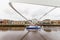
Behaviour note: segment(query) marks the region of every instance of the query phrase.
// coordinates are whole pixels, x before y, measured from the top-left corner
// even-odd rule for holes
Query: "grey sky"
[[[34,18],[38,19],[45,13],[52,9],[53,7],[44,6],[38,5],[27,4],[19,3],[13,3],[13,6],[21,13],[28,19],[34,19]],[[25,20],[15,12],[8,4],[9,0],[0,0],[0,19],[5,19],[18,20]],[[60,20],[60,8],[57,8],[51,12],[41,19],[41,20],[46,19],[50,19],[55,20],[53,19]]]

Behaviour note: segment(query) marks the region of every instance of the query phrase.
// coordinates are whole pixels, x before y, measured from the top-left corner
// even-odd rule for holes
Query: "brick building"
[[[43,24],[51,24],[56,25],[60,25],[60,20],[54,20],[46,19],[40,22]]]

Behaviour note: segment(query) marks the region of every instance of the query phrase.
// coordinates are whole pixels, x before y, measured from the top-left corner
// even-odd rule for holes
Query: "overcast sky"
[[[13,3],[13,6],[23,15],[28,19],[36,19],[34,18],[38,19],[47,12],[53,8],[53,7],[44,6],[38,5],[27,4],[21,3]],[[0,0],[0,19],[4,19],[17,20],[25,20],[20,16],[8,5],[9,1],[10,0]],[[49,19],[56,20],[60,20],[60,8],[56,8],[56,9],[49,13],[44,17],[41,19],[39,20]]]

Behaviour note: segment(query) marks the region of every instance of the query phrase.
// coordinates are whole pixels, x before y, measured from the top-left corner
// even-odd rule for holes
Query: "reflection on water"
[[[10,40],[17,40],[17,39],[22,37],[27,31],[26,30],[24,31],[0,31],[0,39],[4,39],[5,40],[5,39]],[[43,30],[42,30],[38,32],[42,33],[41,34],[49,40],[49,39],[54,40],[60,40],[60,31],[56,31],[46,32]],[[33,34],[32,35],[28,35],[26,36],[30,37],[35,35]],[[39,37],[40,39],[40,36],[37,36],[39,34],[34,33],[37,34],[35,36]],[[29,32],[29,34],[30,34],[30,33]],[[57,37],[58,37],[58,38],[57,39]],[[27,40],[28,40],[28,39],[27,38]],[[31,38],[31,40],[32,40],[32,39]]]

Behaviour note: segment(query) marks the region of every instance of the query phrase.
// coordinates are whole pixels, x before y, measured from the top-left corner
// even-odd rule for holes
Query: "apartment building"
[[[60,25],[60,20],[54,20],[46,19],[41,22],[43,24],[49,24]]]
[[[51,20],[51,24],[60,25],[60,20]]]
[[[28,25],[31,24],[27,21],[12,21],[12,24],[21,25]]]
[[[51,24],[51,20],[50,19],[46,19],[42,21],[41,20],[41,24]]]
[[[0,20],[0,24],[11,24],[11,20],[3,19],[5,20]]]

